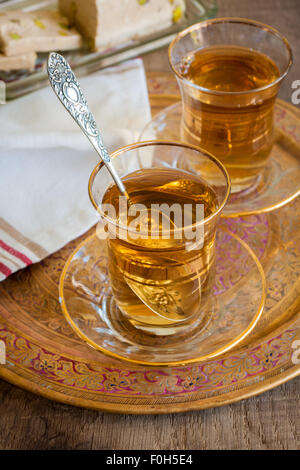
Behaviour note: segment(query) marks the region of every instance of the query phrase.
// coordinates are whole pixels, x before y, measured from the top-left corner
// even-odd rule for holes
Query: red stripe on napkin
[[[31,261],[28,257],[12,247],[8,245],[1,240],[0,241],[0,246],[1,248],[17,258],[27,265],[33,264],[32,263],[32,259]]]
[[[0,262],[0,272],[6,276],[9,276],[12,272],[7,266]]]

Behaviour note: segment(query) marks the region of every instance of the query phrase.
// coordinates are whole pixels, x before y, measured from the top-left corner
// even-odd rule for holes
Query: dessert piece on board
[[[8,12],[0,15],[0,46],[4,54],[8,56],[27,53],[28,52],[45,52],[53,50],[70,50],[82,47],[82,37],[75,29],[70,27],[68,19],[56,11],[43,11],[25,12],[18,11],[14,12]]]
[[[33,69],[35,65],[36,57],[37,57],[35,52],[31,52],[13,56],[7,56],[0,53],[0,71],[12,71],[29,69]]]
[[[69,18],[70,22],[76,26],[81,33],[89,39],[89,43],[95,50],[106,50],[118,45],[132,41],[157,32],[169,27],[174,23],[179,22],[185,13],[185,0],[60,0],[59,3],[61,12]]]

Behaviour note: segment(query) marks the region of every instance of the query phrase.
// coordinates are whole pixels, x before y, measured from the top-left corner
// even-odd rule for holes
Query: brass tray
[[[7,363],[0,367],[0,376],[14,384],[53,400],[78,406],[113,412],[141,414],[152,414],[176,412],[219,406],[243,399],[268,390],[300,374],[300,364],[295,364],[293,344],[300,336],[300,197],[273,213],[223,220],[227,227],[250,245],[263,265],[267,280],[267,297],[265,310],[255,330],[235,349],[217,359],[187,366],[167,367],[144,367],[109,358],[89,347],[73,333],[63,317],[58,300],[58,281],[66,259],[82,239],[90,235],[93,229],[58,252],[38,264],[17,273],[0,284],[0,339],[6,343]],[[152,73],[147,78],[153,109],[155,113],[179,99],[176,84],[169,75]]]

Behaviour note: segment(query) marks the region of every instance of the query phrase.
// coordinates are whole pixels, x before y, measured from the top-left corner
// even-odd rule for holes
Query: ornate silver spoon
[[[121,180],[114,167],[107,150],[104,145],[101,135],[96,123],[93,115],[89,109],[87,102],[82,92],[75,75],[67,61],[58,53],[53,52],[49,54],[47,71],[50,83],[56,95],[69,113],[80,127],[95,149],[103,161],[120,191],[129,200],[128,194]]]

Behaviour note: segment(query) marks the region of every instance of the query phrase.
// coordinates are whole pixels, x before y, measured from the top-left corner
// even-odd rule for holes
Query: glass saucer
[[[276,140],[267,164],[254,187],[241,192],[231,195],[223,211],[222,216],[227,217],[235,217],[272,211],[290,202],[300,194],[300,114],[294,107],[280,100],[276,101],[275,112]],[[152,140],[181,141],[181,136],[180,128],[181,124],[182,106],[180,102],[167,108],[155,116],[151,122],[144,129],[139,140]]]
[[[198,362],[212,358],[230,350],[239,343],[253,330],[261,315],[264,307],[266,291],[264,271],[257,257],[244,241],[224,228],[219,228],[217,232],[216,249],[216,279],[209,306],[211,314],[210,321],[200,327],[196,324],[192,330],[180,332],[170,336],[158,336],[152,333],[146,333],[139,331],[131,325],[118,308],[111,292],[107,268],[106,242],[98,238],[96,232],[81,243],[68,259],[62,272],[59,285],[59,298],[64,316],[77,334],[81,338],[94,348],[112,357],[144,365],[180,365]]]

